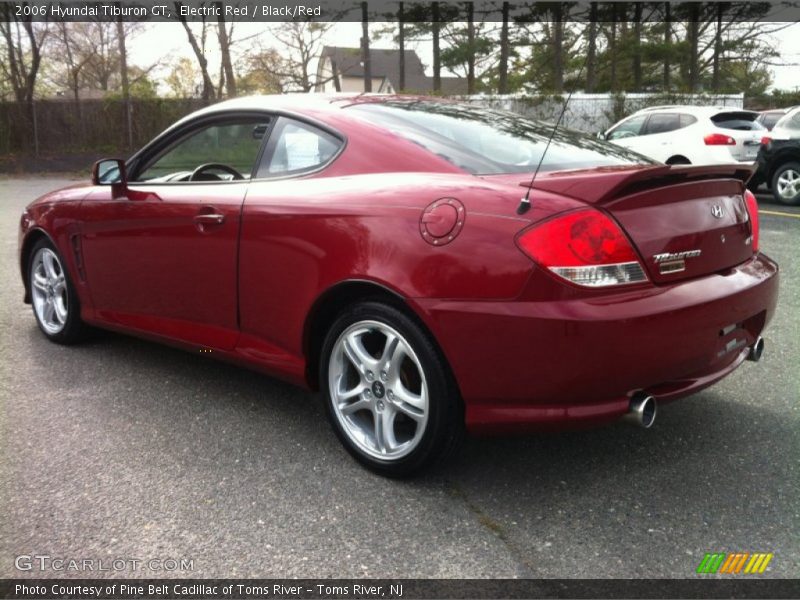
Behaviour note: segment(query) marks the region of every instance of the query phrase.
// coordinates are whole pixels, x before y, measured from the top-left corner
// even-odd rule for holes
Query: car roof
[[[351,93],[337,93],[297,93],[245,96],[227,100],[210,105],[193,112],[174,123],[169,129],[174,129],[195,118],[222,112],[239,111],[274,111],[302,117],[315,118],[325,121],[327,115],[331,115],[353,104],[378,103],[391,99],[420,100],[430,100],[449,104],[455,101],[443,98],[414,95]]]
[[[646,107],[632,114],[645,114],[663,112],[680,112],[700,116],[710,116],[722,112],[743,112],[757,114],[753,111],[737,107],[725,106],[705,106],[683,105],[666,105],[662,106]]]

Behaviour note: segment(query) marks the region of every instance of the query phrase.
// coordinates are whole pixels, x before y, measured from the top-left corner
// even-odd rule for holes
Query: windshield
[[[408,139],[466,171],[478,175],[531,172],[536,170],[554,126],[509,112],[464,104],[440,102],[428,100],[389,100],[384,102],[355,104],[350,107],[353,113]],[[619,146],[572,131],[559,128],[555,134],[540,169],[546,171],[640,164],[653,164],[652,160]]]

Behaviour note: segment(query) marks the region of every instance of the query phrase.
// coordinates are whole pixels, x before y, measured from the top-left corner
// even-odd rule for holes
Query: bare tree
[[[47,40],[49,33],[49,25],[42,23],[33,23],[30,17],[24,18],[16,17],[10,4],[3,4],[0,10],[0,33],[5,43],[6,56],[2,64],[4,75],[12,88],[16,101],[32,105],[38,75],[41,64],[42,50]]]
[[[222,3],[218,3],[220,7],[217,26],[221,60],[221,71],[224,75],[226,93],[228,97],[235,97],[237,92],[236,85],[236,80],[233,68],[231,57],[232,33],[233,23],[230,24],[231,29],[227,30],[224,18],[222,15],[223,11],[222,7]],[[222,94],[222,84],[219,87],[219,94]]]
[[[76,35],[75,30],[79,29],[83,30],[88,29],[89,23],[73,23],[59,22],[55,24],[57,34],[52,41],[50,48],[53,62],[62,62],[66,68],[64,71],[56,70],[55,82],[70,89],[76,102],[80,100],[80,91],[83,83],[82,76],[84,67],[95,57],[96,47],[91,37],[83,31]]]
[[[188,22],[181,12],[181,7],[183,3],[175,1],[175,12],[185,31],[187,38],[198,63],[202,77],[203,84],[202,95],[203,103],[208,104],[215,100],[215,87],[209,73],[208,64],[205,54],[205,46],[207,35],[207,23],[203,18],[200,38],[199,42]]]
[[[130,85],[127,58],[126,35],[125,28],[121,15],[116,22],[119,55],[120,53],[120,76],[126,123],[126,140],[128,148],[132,148],[133,144],[132,110],[130,98]]]
[[[324,75],[318,70],[314,73],[311,66],[320,56],[323,46],[323,41],[327,33],[334,24],[330,22],[293,21],[285,23],[281,23],[271,29],[272,34],[280,44],[282,57],[275,65],[271,74],[281,81],[285,91],[295,91],[310,92],[316,87],[334,79],[335,73]]]

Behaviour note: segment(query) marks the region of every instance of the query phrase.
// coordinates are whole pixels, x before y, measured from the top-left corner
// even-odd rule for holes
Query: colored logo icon
[[[702,574],[763,574],[774,555],[773,553],[706,553],[703,559],[697,568],[695,573]]]

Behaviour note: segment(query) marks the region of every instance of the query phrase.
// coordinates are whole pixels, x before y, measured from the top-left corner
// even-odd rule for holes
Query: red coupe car
[[[362,95],[253,97],[219,103],[182,119],[126,161],[105,159],[96,164],[91,181],[51,193],[28,205],[21,219],[19,254],[26,295],[42,332],[55,343],[74,343],[93,325],[150,338],[248,366],[321,392],[330,422],[345,447],[363,464],[383,474],[399,476],[414,472],[451,452],[463,431],[489,432],[598,425],[624,417],[649,427],[657,406],[711,385],[763,351],[761,334],[776,309],[779,267],[759,250],[756,199],[744,188],[751,170],[737,166],[665,166],[606,142],[559,129],[514,114],[435,99]]]

